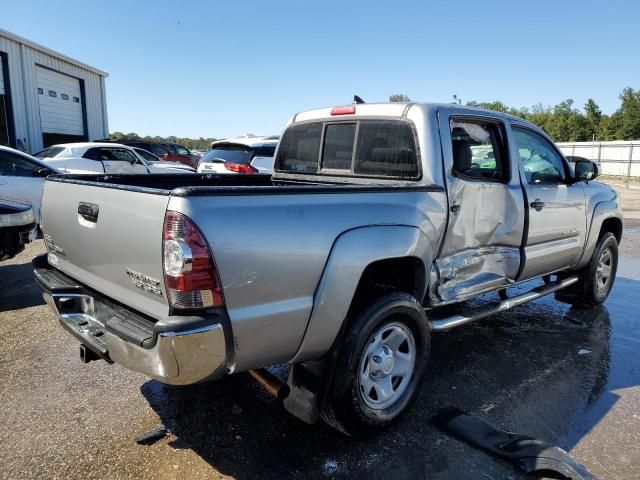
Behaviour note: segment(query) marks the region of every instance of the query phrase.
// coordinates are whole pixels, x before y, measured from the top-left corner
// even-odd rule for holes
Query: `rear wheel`
[[[328,398],[321,414],[323,419],[330,425],[342,432],[354,436],[361,436],[374,433],[388,426],[407,408],[414,396],[429,358],[430,346],[430,336],[424,309],[415,298],[405,292],[387,291],[359,312],[351,323],[340,350],[333,383],[329,388]]]
[[[589,264],[579,272],[579,280],[577,284],[559,292],[555,297],[559,300],[577,306],[589,308],[602,304],[607,298],[614,284],[618,262],[618,244],[615,236],[610,232],[603,232],[598,241]]]

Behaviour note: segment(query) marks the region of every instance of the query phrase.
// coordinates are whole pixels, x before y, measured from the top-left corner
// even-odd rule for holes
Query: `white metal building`
[[[6,145],[33,153],[51,144],[107,138],[108,134],[105,83],[107,73],[4,30],[0,29],[0,145]]]

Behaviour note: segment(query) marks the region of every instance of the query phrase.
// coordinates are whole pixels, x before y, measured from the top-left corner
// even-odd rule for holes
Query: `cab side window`
[[[518,147],[521,162],[523,166],[526,179],[529,184],[548,183],[565,183],[567,176],[564,163],[558,151],[551,145],[549,141],[539,134],[534,131],[513,126],[512,128]]]
[[[499,124],[458,118],[454,118],[450,122],[452,144],[453,170],[454,175],[472,181],[506,181],[508,177],[508,159],[502,139],[503,135]]]
[[[113,159],[113,160],[130,162],[131,163],[136,163],[137,159],[134,154],[126,150],[122,149],[113,149],[109,152]]]

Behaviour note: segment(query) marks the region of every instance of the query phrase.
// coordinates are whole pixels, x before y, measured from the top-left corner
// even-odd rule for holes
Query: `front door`
[[[518,172],[511,168],[505,123],[500,118],[487,115],[456,115],[455,111],[441,111],[439,115],[442,146],[445,157],[445,171],[450,211],[445,241],[436,261],[439,277],[435,301],[446,302],[459,301],[513,282],[520,268],[520,252],[524,229],[524,208]]]
[[[580,259],[585,241],[586,228],[585,197],[581,183],[573,183],[567,164],[552,142],[539,133],[526,127],[512,126],[513,136],[516,142],[520,161],[521,178],[527,194],[528,230],[524,251],[524,266],[518,280],[535,277],[565,267],[574,265]]]
[[[103,163],[106,173],[115,174],[145,174],[149,172],[146,166],[142,164],[140,160],[131,151],[121,148],[103,148],[104,153],[106,153],[106,158]]]

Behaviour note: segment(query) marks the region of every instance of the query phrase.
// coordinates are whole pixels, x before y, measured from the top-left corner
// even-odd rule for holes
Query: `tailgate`
[[[105,295],[134,309],[158,319],[168,315],[168,306],[163,278],[162,245],[164,217],[169,197],[165,194],[144,192],[99,185],[68,183],[61,181],[45,181],[42,212],[43,231],[51,265],[81,283]]]

